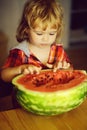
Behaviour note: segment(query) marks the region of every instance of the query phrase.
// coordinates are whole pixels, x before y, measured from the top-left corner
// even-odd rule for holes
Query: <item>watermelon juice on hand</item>
[[[12,82],[17,90],[17,92],[16,97],[19,104],[26,110],[32,112],[36,114],[43,115],[57,115],[71,110],[77,107],[85,100],[87,93],[87,76],[85,72],[86,71],[76,70],[59,70],[56,72],[54,72],[50,70],[41,71],[41,73],[39,74],[34,74],[20,75],[14,78]]]

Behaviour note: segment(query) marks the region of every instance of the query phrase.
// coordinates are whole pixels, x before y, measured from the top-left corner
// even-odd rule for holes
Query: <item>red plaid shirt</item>
[[[31,54],[28,56],[26,55],[24,51],[17,48],[15,48],[11,50],[10,51],[9,55],[3,67],[4,68],[18,66],[24,64],[32,64],[36,66],[40,66],[44,69],[48,68],[47,65],[45,65],[36,57],[32,54]],[[60,45],[52,44],[52,46],[51,46],[49,55],[47,64],[52,64],[52,65],[56,62],[62,61],[61,62],[65,61],[71,64],[69,59],[61,44]]]

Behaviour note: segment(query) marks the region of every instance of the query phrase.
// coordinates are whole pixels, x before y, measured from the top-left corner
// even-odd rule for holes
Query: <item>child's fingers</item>
[[[70,64],[65,61],[63,63],[63,68],[66,69],[70,67]]]
[[[70,63],[68,63],[65,61],[61,62],[59,62],[54,65],[54,67],[53,71],[55,72],[59,69],[68,69],[70,67]]]
[[[62,62],[57,62],[54,66],[53,71],[55,72],[59,69],[63,68]]]
[[[23,71],[23,74],[29,74],[30,73],[28,69],[26,67]]]
[[[42,67],[38,67],[33,65],[24,64],[26,65],[22,65],[20,68],[21,75],[22,74],[32,74],[37,73],[37,74],[41,72],[39,71],[43,68]]]
[[[30,66],[28,68],[30,74],[38,73],[37,74],[40,72],[41,68],[42,67]]]

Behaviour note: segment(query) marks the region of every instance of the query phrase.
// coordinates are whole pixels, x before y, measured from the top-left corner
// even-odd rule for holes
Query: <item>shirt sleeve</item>
[[[57,46],[56,61],[57,62],[64,62],[65,61],[70,64],[70,67],[73,68],[73,66],[66,52],[63,47],[64,46],[59,45],[61,46]]]
[[[5,63],[2,68],[13,67],[18,66],[22,64],[23,64],[24,60],[24,52],[18,49],[13,49],[12,51],[11,49]]]
[[[63,61],[70,62],[70,60],[68,56],[63,47],[64,46],[57,46],[57,51],[56,55],[57,61]]]
[[[47,65],[51,65],[54,66],[54,64],[58,63],[62,63],[66,62],[69,63],[71,68],[73,68],[73,66],[69,58],[62,45],[63,44],[60,44],[56,45],[58,44],[53,44],[51,47],[49,56],[48,60]],[[52,67],[51,66],[51,68],[52,68]]]

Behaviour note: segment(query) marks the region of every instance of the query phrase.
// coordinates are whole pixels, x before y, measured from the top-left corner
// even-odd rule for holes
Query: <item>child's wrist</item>
[[[16,75],[18,75],[22,73],[21,67],[19,66],[18,65],[15,69]]]
[[[23,68],[19,67],[18,72],[18,74],[22,74],[22,69]]]

